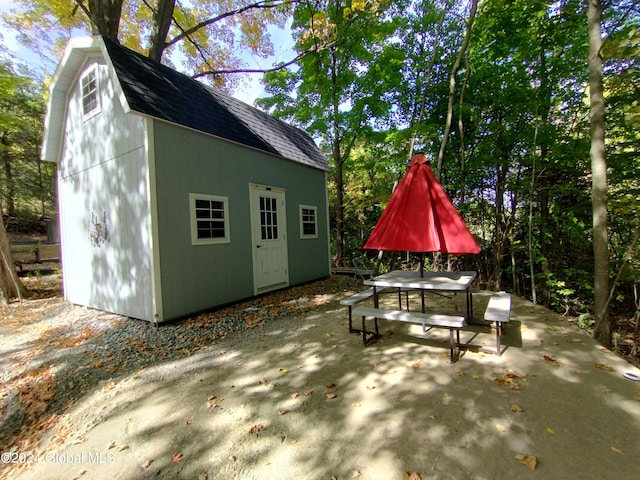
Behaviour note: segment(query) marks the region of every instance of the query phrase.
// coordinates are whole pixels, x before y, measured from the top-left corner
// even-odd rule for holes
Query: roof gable
[[[49,104],[45,124],[42,159],[55,160],[59,151],[61,139],[64,102],[84,58],[88,55],[102,54],[110,65],[119,86],[118,95],[125,109],[209,134],[260,150],[322,170],[328,170],[328,164],[310,136],[305,132],[243,102],[159,63],[151,60],[104,37],[95,37],[72,40],[52,80]]]
[[[328,169],[326,160],[308,134],[245,103],[161,64],[153,61],[108,39],[102,38],[130,109],[137,112],[207,133],[324,170]]]

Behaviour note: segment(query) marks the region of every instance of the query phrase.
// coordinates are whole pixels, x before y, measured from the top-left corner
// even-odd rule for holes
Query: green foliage
[[[55,165],[43,162],[39,158],[44,110],[44,101],[40,87],[27,78],[14,73],[9,63],[0,64],[0,191],[3,212],[10,217],[20,216],[24,219],[31,219],[55,216],[54,182],[55,176]]]

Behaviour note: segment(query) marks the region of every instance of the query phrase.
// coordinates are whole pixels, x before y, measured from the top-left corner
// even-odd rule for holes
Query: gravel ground
[[[0,431],[0,447],[4,451],[9,448],[34,444],[49,420],[65,412],[79,399],[98,385],[162,362],[185,358],[233,334],[261,328],[268,322],[300,312],[320,308],[337,294],[358,285],[351,277],[339,276],[274,293],[184,319],[155,326],[151,323],[70,304],[59,297],[30,300],[0,308],[0,411],[3,415]],[[41,284],[56,281],[54,277],[33,279]]]

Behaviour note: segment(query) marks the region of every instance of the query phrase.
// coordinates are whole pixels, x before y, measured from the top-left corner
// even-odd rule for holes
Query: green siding
[[[162,122],[154,121],[154,143],[158,208],[158,227],[163,310],[164,321],[253,296],[253,280],[249,183],[284,188],[286,191],[289,268],[289,284],[294,285],[329,275],[329,254],[326,209],[326,185],[325,172],[255,150]],[[227,244],[191,246],[189,193],[196,193],[226,196],[229,202],[229,221],[231,242]],[[318,206],[318,238],[301,240],[299,232],[299,204]]]

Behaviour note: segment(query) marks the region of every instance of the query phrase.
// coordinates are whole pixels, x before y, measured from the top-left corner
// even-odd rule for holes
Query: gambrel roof
[[[104,37],[72,39],[53,79],[50,88],[50,103],[46,118],[42,159],[56,161],[62,135],[66,95],[77,77],[78,70],[89,55],[102,54],[115,75],[120,88],[119,96],[125,110],[166,121],[260,150],[322,170],[328,170],[328,164],[311,137],[307,133],[245,103],[161,64],[147,58]]]

